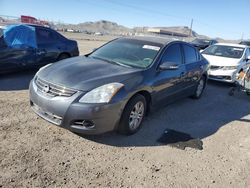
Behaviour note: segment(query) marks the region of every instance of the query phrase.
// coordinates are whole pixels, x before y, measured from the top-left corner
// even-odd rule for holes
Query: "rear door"
[[[181,47],[179,43],[173,43],[175,44],[170,44],[163,53],[161,60],[159,65],[165,62],[169,62],[174,63],[178,65],[178,69],[174,70],[167,70],[161,71],[157,70],[154,86],[155,94],[156,92],[156,97],[154,97],[155,101],[154,102],[159,104],[160,103],[164,104],[173,101],[174,98],[178,98],[179,95],[183,89],[184,82],[184,78],[186,74],[185,66],[183,63],[183,57]]]
[[[60,53],[60,50],[61,42],[57,35],[51,30],[46,28],[38,27],[36,28],[37,46],[38,46],[37,53],[37,63],[40,65],[42,65],[54,62],[56,61]]]
[[[197,83],[198,80],[201,76],[203,69],[202,60],[201,56],[197,50],[193,47],[192,46],[185,43],[183,43],[182,46],[183,51],[184,55],[184,60],[186,71],[186,76],[184,77],[185,81],[185,86],[184,84],[185,89],[188,89],[194,87]]]

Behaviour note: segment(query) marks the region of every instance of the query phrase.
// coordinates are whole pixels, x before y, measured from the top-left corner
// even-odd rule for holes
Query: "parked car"
[[[199,50],[203,50],[209,46],[210,46],[214,44],[218,43],[218,41],[210,39],[197,39],[199,38],[195,39],[190,43],[193,45]]]
[[[69,40],[54,30],[46,27],[35,25],[28,25],[22,24],[20,25],[12,25],[8,26],[4,29],[3,34],[0,38],[0,73],[16,71],[30,68],[39,67],[46,65],[46,64],[55,62],[59,60],[79,55],[78,49],[77,42],[73,40]]]
[[[245,46],[250,46],[250,40],[244,40],[242,41],[238,44],[247,45]]]
[[[219,43],[209,47],[202,52],[202,55],[206,58],[210,65],[209,72],[208,70],[209,79],[214,80],[232,83],[234,82],[233,76],[236,71],[241,69],[243,67],[248,63],[249,63],[250,57],[250,47],[244,45],[236,44]]]
[[[165,38],[151,37],[132,37],[130,38],[122,38],[114,40],[97,49],[93,52],[87,55],[61,61],[41,68],[30,83],[30,103],[33,110],[40,116],[50,122],[78,133],[93,134],[97,134],[115,130],[123,134],[133,134],[140,128],[145,115],[149,110],[164,104],[170,103],[179,98],[187,96],[192,96],[195,98],[200,98],[206,85],[208,63],[194,47],[187,43],[179,41],[171,41]]]

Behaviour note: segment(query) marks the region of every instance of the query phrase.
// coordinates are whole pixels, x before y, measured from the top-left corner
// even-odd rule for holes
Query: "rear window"
[[[37,42],[38,44],[49,43],[52,41],[53,41],[57,40],[57,36],[52,32],[48,30],[44,29],[43,29],[37,28],[39,29],[36,29],[37,38]]]
[[[192,41],[192,43],[205,45],[209,45],[211,41],[210,40],[202,39],[196,39]]]

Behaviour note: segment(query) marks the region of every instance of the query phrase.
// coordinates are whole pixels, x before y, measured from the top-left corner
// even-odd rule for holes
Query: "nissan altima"
[[[68,59],[57,62],[41,68],[30,83],[30,104],[35,113],[46,120],[52,123],[78,133],[89,134],[98,134],[115,130],[122,134],[132,135],[139,130],[146,114],[151,110],[163,105],[170,103],[179,98],[190,96],[194,98],[200,98],[206,85],[208,63],[192,45],[185,42],[170,40],[158,37],[128,37],[116,39],[111,41],[87,55]]]

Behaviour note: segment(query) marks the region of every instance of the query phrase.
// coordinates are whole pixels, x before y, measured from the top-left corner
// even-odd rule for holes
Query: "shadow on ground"
[[[156,141],[160,138],[166,129],[171,129],[189,134],[192,138],[202,139],[210,136],[217,132],[222,127],[229,124],[231,122],[236,120],[246,122],[250,122],[249,116],[250,112],[250,97],[243,93],[236,93],[234,97],[227,95],[232,85],[215,82],[210,81],[203,96],[200,100],[195,100],[188,98],[178,101],[164,108],[162,108],[150,114],[144,121],[143,126],[139,132],[131,136],[124,136],[114,133],[110,133],[94,136],[82,136],[82,137],[102,144],[121,147],[134,146],[153,146],[162,145]]]
[[[23,90],[28,89],[29,85],[29,84],[31,80],[34,76],[38,70],[36,69],[37,70],[33,70],[18,72],[14,73],[4,74],[0,75],[0,91],[8,91]]]
[[[217,132],[222,127],[233,121],[250,122],[249,113],[250,115],[250,97],[241,92],[236,92],[234,96],[229,96],[228,93],[232,85],[223,83],[209,81],[208,85],[203,96],[200,100],[195,100],[188,98],[180,100],[164,108],[160,108],[157,111],[151,112],[149,116],[145,118],[143,125],[140,131],[134,135],[130,136],[124,136],[114,133],[110,133],[94,136],[81,136],[84,138],[104,144],[121,147],[128,146],[156,146],[161,144],[157,141],[162,135],[166,129],[169,129],[188,134],[193,138],[202,139],[207,137]],[[28,89],[30,81],[38,70],[32,70],[23,72],[1,75],[0,78],[0,91],[7,91],[24,90]]]

